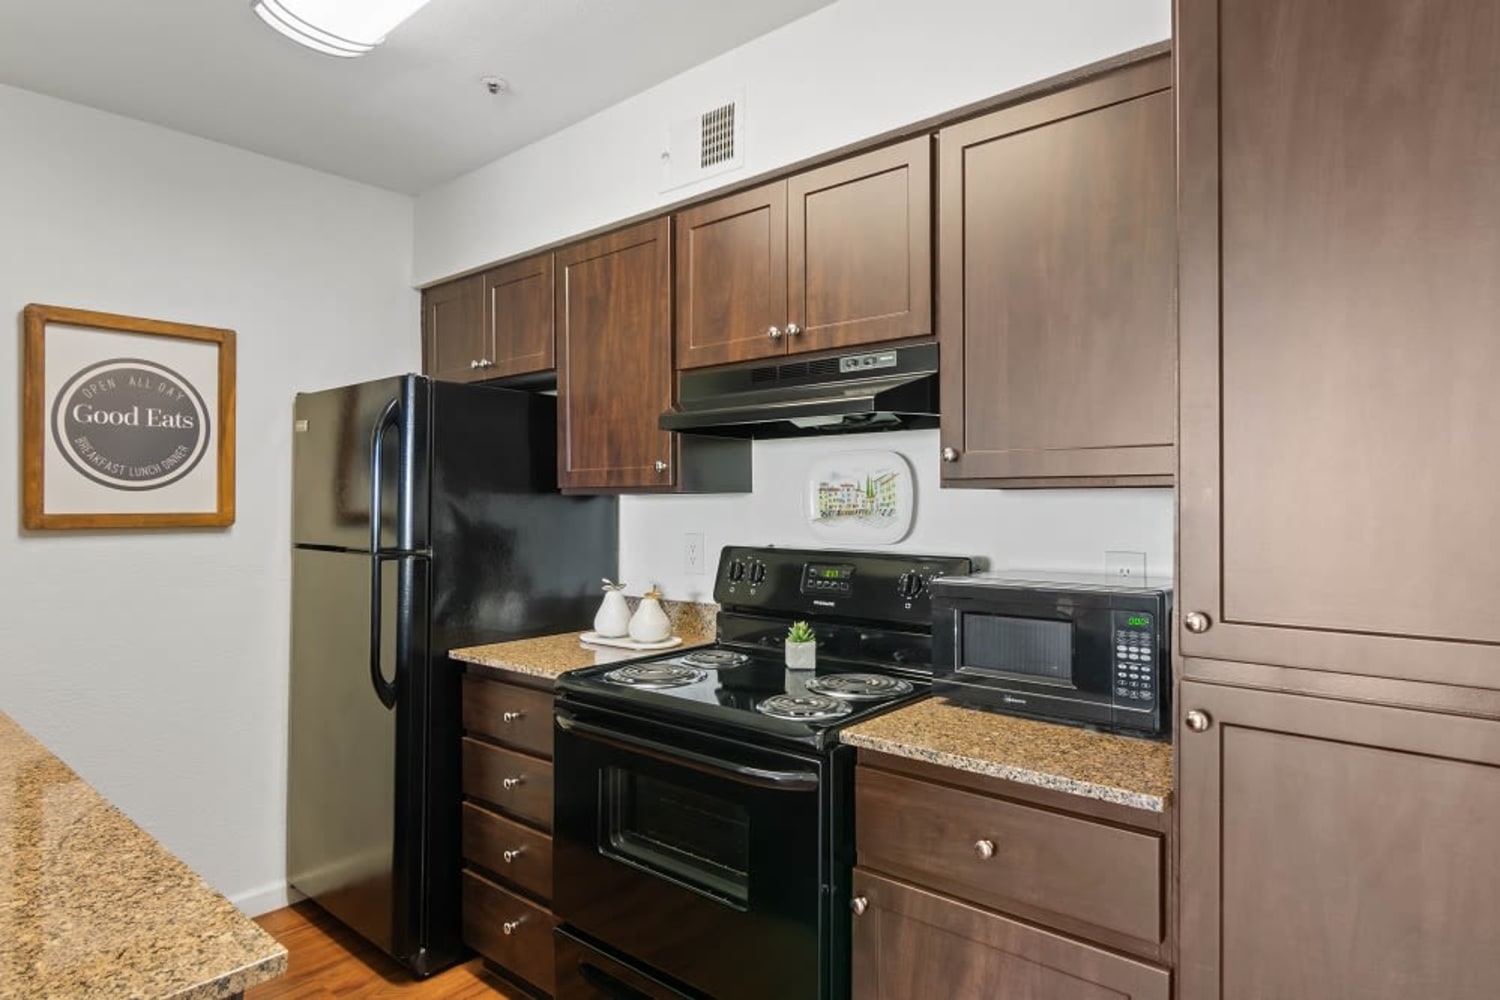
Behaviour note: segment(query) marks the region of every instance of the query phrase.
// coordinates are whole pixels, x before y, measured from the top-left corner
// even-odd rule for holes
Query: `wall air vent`
[[[663,169],[662,191],[671,190],[742,167],[744,163],[744,99],[742,93],[719,100],[704,102],[696,107],[672,118],[667,129],[666,145],[661,154]]]

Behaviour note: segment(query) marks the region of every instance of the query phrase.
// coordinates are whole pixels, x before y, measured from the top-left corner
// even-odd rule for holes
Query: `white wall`
[[[712,601],[713,572],[720,548],[730,544],[869,548],[982,557],[994,568],[1055,569],[1104,572],[1106,550],[1145,552],[1148,574],[1154,579],[1169,579],[1173,570],[1174,503],[1171,489],[1075,490],[986,490],[940,489],[937,430],[872,433],[836,438],[806,438],[754,442],[754,493],[738,495],[622,498],[620,512],[620,573],[631,594],[641,593],[654,582],[671,599]],[[915,518],[910,536],[891,547],[831,541],[815,533],[806,518],[808,468],[832,453],[861,449],[893,450],[907,458],[915,474]],[[684,534],[702,532],[707,558],[703,576],[685,573]]]
[[[418,364],[418,301],[411,288],[412,200],[188,136],[6,87],[0,87],[0,316],[12,318],[12,349],[0,351],[0,383],[19,401],[19,312],[31,301],[233,328],[238,334],[238,518],[229,530],[32,533],[18,529],[19,419],[0,438],[0,709],[21,723],[165,845],[251,913],[281,905],[285,898],[284,827],[291,408],[293,392],[412,369]]]
[[[1171,34],[1171,0],[841,0],[422,196],[417,200],[415,278],[425,283],[588,230],[923,119],[1114,54],[1165,39]],[[667,122],[741,86],[746,94],[746,163],[739,170],[692,187],[661,193],[661,156]]]

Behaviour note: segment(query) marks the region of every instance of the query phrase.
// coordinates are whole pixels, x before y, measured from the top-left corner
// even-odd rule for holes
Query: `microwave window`
[[[637,864],[714,897],[742,907],[749,901],[749,862],[750,818],[747,807],[738,802],[704,793],[618,767],[608,767],[601,776],[607,827],[603,853]]]
[[[1073,627],[1071,622],[991,615],[967,614],[962,617],[960,673],[989,674],[1017,677],[1064,685],[1072,685]]]

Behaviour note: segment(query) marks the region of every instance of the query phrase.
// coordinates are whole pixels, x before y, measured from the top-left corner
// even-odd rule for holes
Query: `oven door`
[[[561,921],[670,978],[718,999],[820,996],[819,928],[825,896],[822,808],[827,766],[821,759],[777,752],[570,704],[558,706],[555,738],[554,911]]]

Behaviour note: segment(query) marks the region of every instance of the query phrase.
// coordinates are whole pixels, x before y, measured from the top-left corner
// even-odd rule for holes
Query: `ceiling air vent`
[[[661,155],[663,164],[663,191],[683,186],[742,167],[744,163],[744,100],[742,95],[706,102],[697,108],[672,119],[667,130],[667,144]]]

